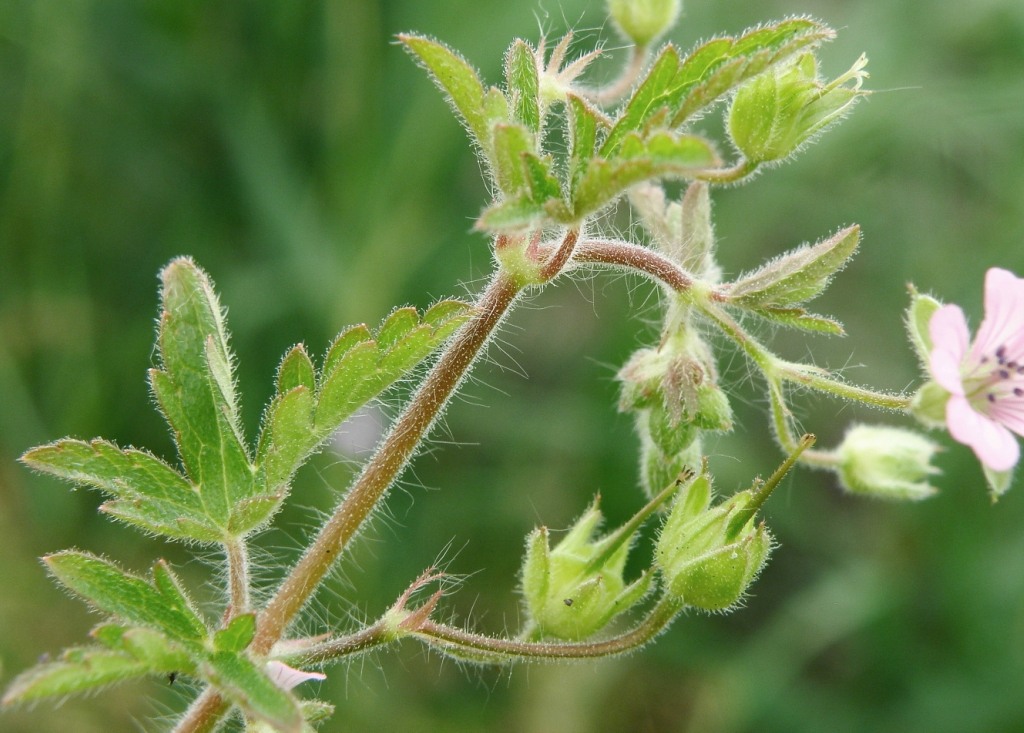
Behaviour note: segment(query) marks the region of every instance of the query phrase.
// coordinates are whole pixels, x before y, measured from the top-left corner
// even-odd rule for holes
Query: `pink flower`
[[[325,680],[327,676],[321,673],[305,672],[291,667],[277,660],[271,660],[266,663],[265,668],[268,675],[275,684],[282,689],[288,691],[292,689],[303,682],[310,680]]]
[[[1012,433],[1024,436],[1024,280],[1003,269],[988,269],[985,280],[985,316],[972,344],[964,312],[956,304],[939,307],[930,320],[929,329],[933,345],[929,366],[935,381],[951,393],[946,409],[946,421],[950,433],[955,440],[971,447],[982,464],[991,470],[1001,472],[1011,470],[1019,460],[1020,448]]]

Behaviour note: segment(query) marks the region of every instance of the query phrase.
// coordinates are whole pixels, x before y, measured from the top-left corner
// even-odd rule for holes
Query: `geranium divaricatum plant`
[[[861,55],[836,79],[822,78],[817,57],[835,31],[818,21],[800,16],[701,42],[688,51],[659,41],[679,15],[679,0],[610,0],[611,19],[632,49],[620,76],[605,87],[587,81],[595,51],[577,51],[571,34],[534,43],[515,39],[504,54],[504,79],[490,85],[461,54],[432,38],[406,33],[397,40],[438,88],[467,132],[492,194],[474,225],[494,257],[491,278],[473,300],[443,299],[423,311],[398,307],[375,329],[359,324],[341,332],[323,355],[314,359],[301,343],[283,355],[258,436],[243,432],[226,316],[210,277],[187,256],[173,260],[162,271],[155,365],[148,377],[155,404],[169,425],[179,455],[173,460],[107,441],[66,439],[31,449],[21,459],[28,467],[104,493],[101,511],[124,525],[222,557],[223,602],[215,615],[199,607],[167,561],[159,560],[143,574],[86,551],[66,550],[43,558],[54,579],[102,615],[89,641],[20,674],[5,691],[5,706],[55,699],[145,675],[191,679],[201,691],[172,725],[175,733],[196,733],[233,725],[251,731],[306,732],[335,712],[332,703],[305,697],[334,663],[410,640],[472,664],[503,665],[618,655],[646,645],[689,609],[720,613],[740,605],[777,544],[758,514],[784,476],[798,465],[831,471],[851,493],[894,500],[920,500],[935,493],[937,443],[923,428],[944,428],[979,457],[994,495],[1006,491],[1020,452],[1014,434],[1024,434],[1024,279],[994,268],[985,282],[985,316],[973,341],[961,309],[913,291],[906,324],[926,381],[914,394],[888,393],[852,383],[819,365],[782,358],[748,324],[819,334],[842,334],[838,320],[806,310],[860,247],[861,231],[851,225],[768,257],[762,267],[727,280],[719,267],[710,205],[717,189],[742,184],[792,159],[866,97],[867,59]],[[525,609],[521,628],[495,637],[444,621],[445,574],[429,566],[373,621],[338,629],[295,622],[424,444],[439,416],[522,296],[602,270],[624,271],[650,279],[663,290],[660,338],[636,351],[619,369],[620,409],[635,419],[640,455],[635,515],[619,526],[605,527],[597,498],[563,536],[541,527],[529,531],[517,586]],[[361,407],[410,377],[422,380],[348,490],[279,585],[264,588],[250,567],[250,545],[288,501],[296,471]],[[730,389],[717,366],[730,348],[743,356],[764,391],[768,425],[781,451],[779,467],[749,466],[750,486],[718,496],[704,453],[705,437],[735,429]],[[908,426],[853,424],[837,447],[822,447],[795,425],[791,400],[806,391],[907,416]],[[627,573],[643,525],[657,525],[646,569]],[[715,113],[724,113],[723,140],[710,139],[694,122]],[[626,238],[611,228],[615,206],[639,223]]]

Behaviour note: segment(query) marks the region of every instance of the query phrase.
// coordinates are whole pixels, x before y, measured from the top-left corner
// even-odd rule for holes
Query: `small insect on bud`
[[[603,518],[595,502],[554,548],[550,547],[548,530],[543,527],[534,530],[527,539],[527,550],[522,569],[522,586],[526,607],[538,636],[577,640],[589,637],[603,628],[617,615],[629,609],[643,598],[650,584],[650,575],[645,575],[629,585],[623,580],[623,571],[634,532],[616,532],[595,540],[593,536]]]

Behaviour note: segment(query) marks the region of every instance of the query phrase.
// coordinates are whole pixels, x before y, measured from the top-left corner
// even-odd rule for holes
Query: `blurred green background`
[[[255,431],[279,355],[301,339],[316,353],[347,323],[379,320],[392,306],[477,290],[490,267],[487,243],[469,230],[487,195],[461,129],[421,71],[391,42],[396,31],[419,30],[459,47],[490,82],[499,80],[503,50],[512,39],[577,28],[584,43],[612,36],[597,1],[339,0],[332,2],[169,2],[5,0],[0,6],[0,592],[0,681],[84,636],[97,617],[49,583],[36,557],[71,545],[108,555],[140,571],[158,555],[171,559],[214,607],[208,563],[96,516],[98,496],[31,475],[14,461],[28,447],[63,436],[101,436],[173,456],[170,440],[147,395],[158,269],[176,254],[191,254],[212,275],[228,308],[248,428]],[[676,731],[735,731],[1024,731],[1024,485],[993,507],[969,450],[946,441],[940,495],[919,506],[888,505],[843,497],[826,475],[799,471],[773,498],[766,515],[781,545],[742,613],[683,617],[657,644],[627,658],[582,665],[498,670],[461,667],[415,646],[335,668],[321,693],[339,706],[329,731]],[[673,39],[682,44],[797,13],[820,17],[841,32],[823,54],[825,73],[840,74],[864,50],[877,94],[795,162],[715,196],[722,266],[734,274],[783,249],[856,221],[864,226],[863,251],[815,308],[844,320],[849,337],[831,341],[779,335],[782,352],[839,368],[852,379],[890,389],[909,388],[918,376],[899,322],[908,280],[964,307],[978,323],[984,270],[996,264],[1024,273],[1024,5],[1018,0],[894,3],[883,0],[775,0],[723,3],[691,1]],[[613,521],[639,506],[631,420],[615,412],[617,366],[653,337],[655,291],[636,280],[604,275],[556,287],[518,311],[413,470],[314,611],[337,629],[378,614],[436,557],[466,579],[446,607],[453,618],[495,633],[518,625],[514,584],[524,535],[537,523],[564,528],[598,491]],[[15,732],[153,730],[183,704],[179,687],[157,679],[62,704],[0,713],[0,730]],[[765,403],[741,358],[725,356],[722,370],[739,384],[741,419],[736,433],[709,446],[720,489],[730,491],[778,463],[761,410]],[[293,507],[263,539],[269,583],[345,485],[356,463],[329,453],[299,475]],[[893,420],[822,399],[800,403],[803,425],[832,443],[851,420]]]

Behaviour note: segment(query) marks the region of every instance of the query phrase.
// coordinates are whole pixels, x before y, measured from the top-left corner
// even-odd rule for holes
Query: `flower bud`
[[[729,115],[729,132],[734,144],[751,163],[768,163],[781,160],[794,153],[827,127],[845,116],[856,101],[868,93],[861,90],[867,59],[862,55],[848,71],[830,83],[824,85],[818,77],[817,63],[813,54],[807,53],[799,57],[794,64],[778,69],[772,69],[754,78],[736,92]]]
[[[937,490],[926,482],[927,477],[939,471],[929,463],[939,448],[935,443],[914,432],[894,427],[858,425],[851,428],[836,452],[839,459],[838,475],[844,488],[853,493],[895,500],[920,500],[930,496]]]
[[[527,550],[522,570],[522,588],[528,613],[537,635],[572,640],[584,639],[599,631],[617,615],[627,610],[641,600],[650,586],[650,576],[646,574],[628,586],[623,579],[623,572],[632,537],[614,533],[595,541],[593,536],[602,519],[596,501],[554,548],[550,549],[548,530],[542,527],[533,531],[527,539]]]
[[[702,473],[679,495],[660,533],[655,554],[655,562],[664,577],[666,590],[690,606],[710,611],[725,611],[736,605],[763,567],[773,546],[773,539],[763,524],[755,525],[755,510],[765,498],[759,489],[744,490],[717,506],[711,507],[711,483],[707,473]]]
[[[680,13],[682,4],[681,0],[609,0],[608,9],[613,21],[624,37],[628,38],[639,47],[647,47],[671,28],[675,23]]]

